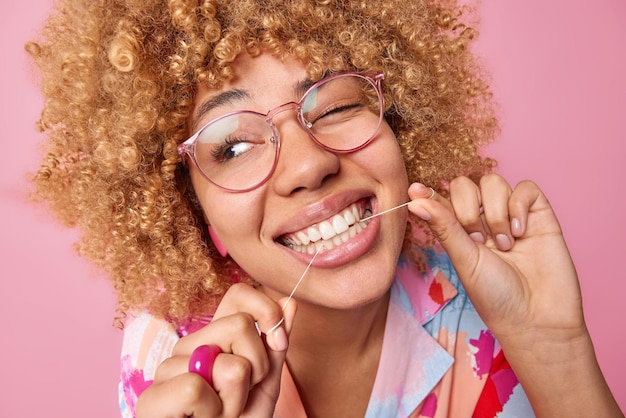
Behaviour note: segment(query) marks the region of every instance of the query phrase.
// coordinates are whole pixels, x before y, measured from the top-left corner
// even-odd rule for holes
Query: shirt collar
[[[422,327],[456,296],[457,291],[446,276],[448,269],[441,269],[436,262],[424,272],[420,272],[413,263],[402,257],[398,263],[395,280],[392,286],[380,362],[368,407],[366,417],[380,417],[407,416],[413,412],[438,383],[454,362],[453,357]],[[280,395],[276,406],[275,417],[305,418],[306,414],[292,377],[285,362],[282,374]]]
[[[425,273],[418,272],[413,263],[401,259],[398,265],[395,282],[392,287],[380,362],[366,417],[395,416],[401,417],[410,415],[433,389],[452,365],[453,357],[422,327],[429,321],[451,300],[456,296],[457,291],[438,267],[429,268]]]

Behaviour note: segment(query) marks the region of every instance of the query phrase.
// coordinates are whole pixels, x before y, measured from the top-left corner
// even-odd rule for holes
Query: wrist
[[[607,417],[623,417],[603,376],[596,358],[591,338],[585,326],[579,332],[573,333],[562,330],[551,332],[547,335],[536,335],[524,342],[514,341],[501,343],[504,353],[516,374],[537,416],[576,416],[583,411],[593,411],[593,415]]]
[[[591,337],[585,325],[575,329],[532,330],[509,335],[504,337],[496,335],[509,361],[525,364],[530,361],[538,367],[556,368],[567,367],[576,364],[581,358],[590,357],[595,359],[595,355]]]

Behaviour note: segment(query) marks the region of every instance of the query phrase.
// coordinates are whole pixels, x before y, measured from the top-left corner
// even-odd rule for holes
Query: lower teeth
[[[321,246],[322,248],[321,252],[332,249],[333,247],[341,245],[360,233],[364,229],[367,224],[360,221],[350,226],[349,230],[341,234],[333,236],[333,237],[326,240],[320,240],[304,245],[299,245],[289,242],[284,243],[285,246],[292,250],[310,254],[314,254]],[[370,215],[371,211],[369,211]]]

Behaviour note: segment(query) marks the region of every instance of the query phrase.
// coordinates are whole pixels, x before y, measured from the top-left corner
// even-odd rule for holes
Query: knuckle
[[[175,368],[177,363],[178,363],[174,357],[169,357],[161,362],[161,364],[157,368],[155,372],[154,381],[159,382],[165,380],[167,377],[172,375],[171,371]]]
[[[485,219],[489,227],[493,230],[501,230],[507,226],[509,222],[509,217],[508,208],[490,208],[489,210],[485,210]]]
[[[242,333],[248,330],[252,327],[254,327],[254,318],[250,314],[243,312],[231,315],[228,321],[228,327],[235,333]]]
[[[495,173],[489,173],[487,174],[486,174],[480,178],[480,183],[481,187],[488,186],[494,184],[501,183],[504,179],[499,175]]]
[[[538,186],[534,181],[530,180],[523,180],[518,183],[517,188],[527,189],[531,189],[538,188]]]
[[[180,339],[174,344],[172,351],[172,357],[178,356],[179,355],[183,355],[185,352],[185,347],[187,340],[188,342],[187,337],[184,337]],[[162,363],[162,364],[168,361],[172,362],[171,361],[171,357],[167,359]]]
[[[221,380],[229,386],[238,384],[242,382],[249,382],[252,371],[252,367],[250,362],[242,357],[236,356],[229,356],[230,358],[227,363],[222,365],[219,371]]]
[[[482,222],[479,217],[474,216],[466,212],[461,212],[459,213],[455,213],[455,215],[458,221],[463,227],[468,228],[474,227],[476,228],[482,226]]]
[[[444,242],[450,241],[455,235],[458,231],[457,229],[458,225],[455,225],[455,221],[451,219],[447,220],[444,220],[438,224],[431,224],[431,229],[439,241]]]
[[[282,319],[282,315],[277,304],[259,314],[258,319],[259,324],[260,324],[265,332],[275,325]]]
[[[500,233],[503,233],[508,234],[509,232],[509,224],[508,220],[505,220],[499,219],[489,223],[489,230],[491,231],[491,235],[495,236],[496,235]]]
[[[187,374],[178,391],[182,404],[191,405],[197,404],[203,400],[205,391],[208,385],[201,376],[193,373],[187,373]]]
[[[241,283],[235,283],[230,286],[226,293],[225,297],[227,297],[237,299],[241,298],[242,296],[246,294],[249,287],[247,284]]]
[[[450,189],[467,187],[468,185],[475,186],[475,184],[469,177],[465,176],[459,176],[450,181]]]

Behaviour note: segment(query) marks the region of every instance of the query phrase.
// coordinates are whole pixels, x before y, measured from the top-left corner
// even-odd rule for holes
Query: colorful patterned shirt
[[[365,417],[451,418],[534,417],[533,412],[520,384],[505,358],[498,343],[475,311],[446,255],[433,250],[428,252],[428,269],[424,272],[419,271],[404,257],[400,259],[391,291],[380,362]],[[187,327],[178,327],[142,312],[127,324],[124,335],[121,378],[119,389],[121,413],[124,418],[133,417],[137,398],[152,382],[158,365],[170,355],[177,340],[209,322],[209,318],[192,321]],[[305,418],[306,414],[295,384],[286,364],[282,370],[281,389],[274,416],[278,418]]]

